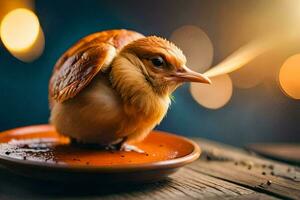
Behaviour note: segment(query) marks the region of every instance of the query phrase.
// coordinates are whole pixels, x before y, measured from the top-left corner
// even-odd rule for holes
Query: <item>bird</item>
[[[135,144],[143,140],[162,120],[166,114],[171,102],[172,94],[179,86],[186,82],[210,83],[209,78],[186,67],[186,58],[182,51],[173,43],[161,37],[155,36],[147,36],[131,30],[121,29],[103,31],[91,34],[81,39],[71,47],[59,58],[54,67],[49,83],[49,104],[51,112],[49,120],[59,134],[66,136],[77,142],[87,144],[94,144],[123,151],[133,151],[143,153],[142,149],[137,148]]]

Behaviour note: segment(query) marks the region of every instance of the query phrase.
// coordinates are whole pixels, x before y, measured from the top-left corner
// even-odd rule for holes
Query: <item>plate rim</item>
[[[191,144],[193,148],[192,152],[184,156],[177,158],[173,159],[141,164],[114,165],[112,166],[107,165],[105,166],[74,165],[73,166],[61,164],[42,162],[27,160],[22,160],[2,155],[0,155],[0,165],[5,167],[9,165],[16,165],[29,167],[36,168],[41,168],[49,170],[60,170],[74,172],[99,172],[104,173],[127,172],[133,171],[156,170],[178,168],[185,165],[190,163],[196,160],[200,157],[201,150],[197,143],[192,140],[185,137],[175,134],[159,130],[153,130],[156,132],[173,136],[179,138],[184,141]],[[26,126],[15,128],[0,132],[0,135],[18,131],[26,129],[46,129],[47,131],[54,130],[53,126],[49,124],[40,124],[34,125]]]

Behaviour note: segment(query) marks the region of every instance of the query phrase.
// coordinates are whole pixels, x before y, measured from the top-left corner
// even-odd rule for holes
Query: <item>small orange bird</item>
[[[95,143],[106,146],[117,147],[121,150],[143,152],[132,144],[136,142],[143,140],[155,126],[159,124],[165,115],[171,102],[170,95],[178,86],[185,82],[211,83],[208,78],[189,69],[186,65],[186,59],[181,50],[172,43],[162,38],[154,36],[146,37],[136,32],[127,30],[109,30],[92,34],[80,40],[63,54],[56,64],[49,85],[49,99],[51,111],[50,121],[59,133],[83,143]]]

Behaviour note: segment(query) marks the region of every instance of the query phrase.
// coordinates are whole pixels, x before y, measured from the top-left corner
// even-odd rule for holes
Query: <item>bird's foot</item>
[[[115,141],[106,146],[105,145],[105,149],[111,151],[115,151],[119,150],[124,140],[125,139],[119,139]]]
[[[110,145],[105,146],[105,150],[112,151],[116,151],[120,149],[115,145],[113,144],[108,144]]]
[[[133,145],[130,145],[126,143],[122,143],[119,149],[120,151],[124,151],[129,152],[131,151],[144,154],[145,152],[141,149]]]

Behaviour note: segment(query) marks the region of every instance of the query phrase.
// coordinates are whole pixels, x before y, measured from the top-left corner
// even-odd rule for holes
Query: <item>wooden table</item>
[[[300,199],[300,168],[293,166],[261,158],[246,151],[221,144],[201,139],[195,139],[199,144],[203,151],[201,158],[195,162],[182,169],[167,180],[152,184],[140,185],[125,185],[103,186],[92,183],[80,185],[70,185],[38,181],[20,177],[12,174],[3,169],[0,169],[0,199],[59,199],[163,199],[254,199],[265,199],[269,200],[278,199]]]

